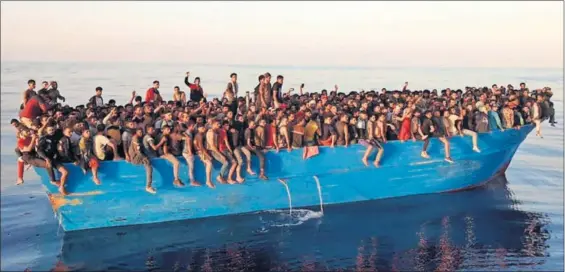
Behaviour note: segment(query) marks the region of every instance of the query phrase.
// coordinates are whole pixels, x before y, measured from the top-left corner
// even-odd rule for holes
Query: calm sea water
[[[561,69],[498,69],[374,68],[280,67],[191,65],[159,63],[2,63],[1,82],[1,270],[21,271],[28,268],[34,271],[57,269],[90,270],[171,270],[180,271],[305,270],[309,271],[332,270],[436,270],[563,270],[563,75]],[[231,72],[239,73],[240,91],[251,90],[256,84],[259,72],[285,75],[285,89],[305,83],[308,91],[333,88],[335,83],[344,91],[364,89],[399,88],[406,81],[414,88],[462,88],[466,86],[527,83],[532,88],[551,86],[555,93],[556,129],[544,124],[544,139],[535,138],[533,132],[521,146],[504,178],[497,179],[484,188],[458,193],[417,196],[325,207],[323,216],[317,207],[292,211],[274,211],[185,222],[92,231],[66,235],[59,229],[46,196],[35,173],[27,170],[25,185],[15,186],[15,137],[8,120],[16,117],[21,95],[28,79],[58,81],[62,93],[71,105],[84,104],[98,86],[103,86],[105,99],[116,99],[120,104],[128,101],[133,89],[143,94],[155,79],[160,80],[164,97],[170,97],[175,84],[186,90],[182,80],[188,70],[192,76],[200,76],[205,92],[212,96],[221,94]]]

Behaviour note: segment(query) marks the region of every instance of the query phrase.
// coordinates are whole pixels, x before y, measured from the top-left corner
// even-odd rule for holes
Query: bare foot
[[[421,155],[423,158],[429,159],[430,157],[426,152],[422,152]]]
[[[479,148],[478,147],[474,147],[473,150],[475,152],[480,153],[481,152]]]
[[[189,185],[192,186],[198,187],[202,185],[197,181],[193,180],[191,181],[190,181]]]
[[[97,185],[101,185],[101,183],[99,179],[97,178],[93,178],[94,183]]]
[[[16,182],[16,185],[20,185],[24,183],[24,180],[19,178],[18,178]]]
[[[236,184],[236,180],[235,182],[234,180],[230,178],[230,179],[227,180],[227,183],[231,185]]]
[[[209,188],[214,189],[217,187],[210,181],[209,181],[207,182],[206,183],[206,184]]]
[[[237,182],[241,184],[242,183],[246,180],[245,179],[241,177],[237,177],[236,180]]]
[[[255,176],[257,174],[250,169],[247,169],[247,173],[252,176]]]
[[[220,176],[219,176],[215,179],[221,184],[226,184],[226,182],[224,178]]]
[[[263,180],[268,180],[268,178],[269,177],[265,176],[262,172],[259,176],[260,179]]]
[[[51,184],[56,186],[59,187],[60,185],[60,181],[50,181]]]
[[[175,181],[174,179],[173,185],[177,187],[184,187],[185,185],[180,179],[176,179]]]
[[[373,165],[377,168],[381,167],[380,166],[380,162],[378,161],[374,161]]]
[[[152,187],[146,187],[145,189],[148,193],[155,194],[156,194],[156,190]]]
[[[447,162],[451,163],[455,163],[454,162],[450,157],[446,157],[444,160]]]
[[[65,188],[64,186],[60,186],[59,188],[59,192],[63,195],[65,196],[69,194],[68,193]]]

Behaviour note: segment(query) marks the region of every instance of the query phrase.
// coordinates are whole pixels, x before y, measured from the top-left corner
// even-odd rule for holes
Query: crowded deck
[[[548,118],[551,125],[555,124],[551,87],[546,87],[530,91],[524,82],[515,89],[512,85],[438,90],[410,90],[407,81],[400,90],[393,90],[340,92],[337,85],[331,91],[305,92],[303,83],[297,92],[293,89],[283,90],[284,77],[280,75],[271,84],[271,75],[267,73],[259,75],[255,91],[240,93],[236,74],[232,73],[222,96],[209,101],[198,76],[191,82],[189,72],[183,79],[188,91],[174,87],[172,100],[164,100],[159,90],[160,82],[155,80],[142,98],[133,92],[130,101],[122,106],[111,100],[105,104],[102,87],[96,87],[94,95],[85,104],[73,107],[60,104],[66,100],[59,91],[57,82],[42,82],[42,88],[36,92],[36,81],[28,80],[28,87],[23,93],[19,120],[13,119],[12,124],[17,130],[18,184],[23,183],[25,165],[46,169],[53,186],[57,186],[62,195],[67,195],[68,171],[64,164],[72,163],[81,167],[84,172],[92,171],[93,183],[100,185],[103,181],[97,176],[101,161],[122,160],[135,165],[142,165],[145,170],[145,190],[154,195],[152,158],[163,158],[173,165],[171,183],[177,187],[202,185],[194,176],[195,158],[203,164],[206,172],[205,183],[209,188],[215,188],[215,182],[222,184],[244,183],[246,177],[255,176],[267,182],[265,150],[283,152],[298,149],[304,150],[304,158],[317,155],[317,146],[335,147],[361,144],[367,148],[358,163],[367,167],[380,167],[382,159],[396,154],[385,152],[384,144],[388,141],[422,141],[422,147],[419,156],[429,160],[428,147],[431,138],[437,138],[444,146],[444,161],[454,163],[450,153],[450,138],[458,136],[472,138],[472,152],[481,153],[477,134],[500,130],[517,129],[530,123],[536,127],[536,135],[542,137],[541,123]],[[179,179],[180,159],[187,164],[188,180]],[[217,177],[212,177],[212,162],[222,164]],[[258,169],[253,169],[251,161],[254,156],[259,162]],[[55,170],[61,174],[58,179]]]

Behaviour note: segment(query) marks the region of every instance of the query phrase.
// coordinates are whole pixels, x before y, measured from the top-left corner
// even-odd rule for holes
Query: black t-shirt
[[[229,140],[230,141],[228,141],[232,150],[235,148],[240,146],[240,140],[239,131],[236,129],[231,129],[227,131],[227,136]]]
[[[275,82],[272,87],[272,97],[275,98],[276,98],[276,100],[280,102],[282,99],[282,92],[281,94],[282,88],[282,84]]]
[[[431,135],[431,128],[433,124],[431,119],[430,119],[426,117],[426,118],[423,119],[421,126],[421,130],[424,135]]]
[[[332,125],[323,123],[325,124],[322,125],[322,135],[321,139],[323,140],[327,140],[329,138],[334,135],[336,135],[336,129]]]
[[[169,136],[163,135],[161,134],[158,138],[156,142],[159,143],[163,138],[164,136],[167,139],[165,144],[168,146],[169,152],[171,148],[171,138]],[[158,152],[157,152],[159,156],[163,156],[164,154],[164,146],[166,145],[162,145],[158,150]]]
[[[432,117],[432,122],[434,126],[435,129],[434,134],[435,135],[438,137],[446,136],[445,135],[445,130],[443,122],[442,117]]]

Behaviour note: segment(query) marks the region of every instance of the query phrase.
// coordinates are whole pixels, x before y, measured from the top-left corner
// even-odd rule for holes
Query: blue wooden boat
[[[262,211],[344,203],[413,195],[457,191],[479,186],[505,171],[517,149],[533,128],[529,125],[517,130],[496,131],[479,135],[479,146],[483,152],[477,153],[472,151],[471,138],[457,136],[450,139],[453,164],[443,161],[443,145],[436,139],[431,139],[428,151],[430,160],[419,157],[423,142],[407,142],[391,141],[384,145],[385,151],[380,168],[366,167],[360,160],[366,148],[358,144],[348,147],[320,147],[320,154],[304,161],[301,150],[274,152],[267,152],[266,173],[270,180],[264,181],[248,176],[245,183],[233,185],[217,185],[216,189],[210,189],[204,186],[177,188],[173,186],[172,165],[163,159],[153,159],[154,186],[157,190],[156,196],[145,192],[145,173],[143,168],[123,161],[102,162],[98,173],[103,185],[97,186],[92,182],[91,174],[84,175],[79,167],[71,164],[65,166],[69,169],[68,196],[61,196],[54,185],[50,184],[45,169],[35,169],[41,178],[59,222],[64,230],[68,231],[182,220]],[[195,170],[196,180],[205,181],[203,164],[197,160]],[[187,168],[182,158],[180,179],[188,180]],[[219,165],[214,165],[213,176],[219,169]]]
[[[380,267],[394,260],[394,255],[403,260],[412,260],[423,251],[430,251],[432,256],[441,251],[440,246],[442,237],[446,236],[450,247],[463,250],[484,251],[503,248],[519,256],[543,252],[546,244],[544,239],[535,239],[536,245],[528,245],[526,238],[535,235],[525,231],[533,226],[543,226],[546,215],[512,209],[513,201],[504,176],[500,176],[484,187],[477,190],[461,192],[457,194],[421,195],[340,205],[327,207],[326,216],[319,218],[319,207],[295,210],[291,216],[287,211],[251,213],[234,218],[226,217],[204,218],[200,220],[187,220],[157,224],[97,229],[65,233],[59,261],[73,270],[104,270],[110,267],[120,267],[132,270],[148,270],[148,256],[159,270],[182,269],[189,264],[193,270],[204,270],[205,259],[220,260],[238,259],[227,252],[248,253],[247,258],[241,265],[246,266],[267,263],[278,265],[284,262],[288,271],[301,270],[300,263],[291,260],[302,260],[314,252],[322,258],[332,259],[332,267],[348,270],[355,270],[354,255],[377,254],[379,259],[378,270],[390,270],[390,266]],[[402,271],[416,270],[414,263],[399,262],[403,265],[397,268]],[[295,225],[292,232],[279,231],[278,226]],[[323,248],[317,247],[318,241],[336,241],[324,244]],[[265,256],[264,251],[275,252],[275,257]],[[244,267],[231,267],[236,271],[251,270]],[[264,243],[264,241],[285,241],[273,243]],[[365,252],[359,251],[359,247],[366,247]],[[489,256],[484,263],[497,256]],[[434,268],[421,269],[428,271],[437,270]],[[429,263],[441,262],[439,258]],[[361,225],[359,218],[366,218]],[[216,266],[214,270],[226,270]],[[523,251],[528,246],[530,252]],[[345,236],[335,235],[344,232]],[[258,270],[275,270],[267,268]]]

